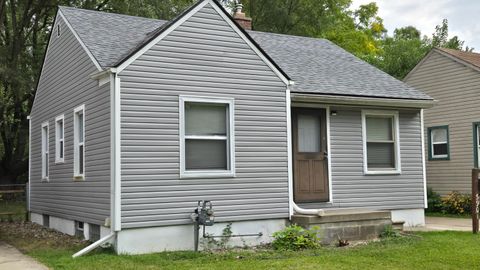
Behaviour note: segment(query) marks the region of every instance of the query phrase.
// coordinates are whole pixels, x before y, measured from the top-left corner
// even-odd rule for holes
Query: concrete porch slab
[[[472,219],[462,218],[436,217],[426,217],[426,222],[425,226],[417,227],[405,227],[405,230],[412,231],[448,231],[446,230],[455,231],[472,231]]]

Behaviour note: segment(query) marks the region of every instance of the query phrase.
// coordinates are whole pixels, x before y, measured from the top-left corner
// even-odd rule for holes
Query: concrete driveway
[[[12,246],[0,241],[0,269],[17,270],[48,270],[48,268],[36,261],[30,257],[23,254]]]
[[[416,227],[406,228],[406,230],[417,231],[443,231],[447,230],[454,231],[472,231],[472,223],[471,219],[463,218],[459,218],[437,217],[426,217],[426,225],[423,227]]]

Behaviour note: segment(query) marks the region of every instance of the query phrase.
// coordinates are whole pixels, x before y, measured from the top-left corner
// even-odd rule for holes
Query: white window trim
[[[45,154],[49,154],[49,125],[48,121],[41,124],[41,152],[42,158],[41,156],[42,163],[42,167],[41,171],[42,181],[49,181],[49,175],[50,172],[49,168],[48,169],[46,170],[49,172],[47,176],[45,169],[45,165],[49,167],[49,166],[49,162],[50,156],[46,160],[45,158]],[[45,126],[47,130],[46,135],[46,140],[44,140],[44,130]]]
[[[86,139],[85,134],[85,124],[86,120],[85,113],[85,105],[82,105],[74,109],[74,115],[73,113],[74,123],[74,171],[73,176],[74,174],[74,180],[84,180],[85,178],[85,165],[86,161],[85,156],[85,143]],[[79,139],[77,133],[77,120],[76,114],[81,111],[83,114],[83,174],[78,173],[79,171],[79,161],[78,157]]]
[[[363,152],[363,167],[365,175],[376,175],[397,174],[401,174],[401,160],[400,147],[399,124],[399,115],[398,111],[378,110],[362,110],[362,130]],[[394,140],[395,160],[395,169],[381,169],[377,170],[368,168],[367,151],[367,142],[366,119],[367,116],[384,116],[393,117],[393,131],[395,142]]]
[[[227,177],[235,177],[235,154],[234,109],[234,98],[221,98],[203,97],[183,96],[179,96],[179,122],[180,156],[180,178],[201,178],[210,177],[214,178]],[[227,154],[228,170],[185,170],[185,141],[186,137],[191,138],[201,138],[205,139],[208,137],[202,136],[185,136],[185,102],[208,103],[213,103],[226,104],[229,106],[228,113],[229,120],[228,127],[228,136],[214,136],[220,139],[226,139],[229,147]]]
[[[65,151],[64,152],[65,146],[65,125],[64,116],[63,114],[58,116],[55,119],[55,163],[57,164],[64,163]],[[60,132],[58,124],[61,120],[62,124],[62,129],[64,130],[60,131],[64,134],[60,140]],[[60,148],[60,141],[62,141],[63,142],[61,150]],[[63,157],[60,158],[60,150],[63,154]]]

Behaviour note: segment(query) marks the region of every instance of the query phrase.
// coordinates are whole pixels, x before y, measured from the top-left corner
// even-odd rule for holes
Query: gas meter
[[[196,252],[198,249],[199,233],[200,225],[203,225],[203,231],[205,235],[205,226],[213,226],[214,224],[214,214],[211,201],[198,201],[197,206],[197,208],[193,212],[191,217],[194,223],[194,238],[195,236],[194,242],[195,246],[194,248]]]

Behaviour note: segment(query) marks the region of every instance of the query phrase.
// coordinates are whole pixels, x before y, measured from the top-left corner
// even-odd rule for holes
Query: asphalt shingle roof
[[[163,25],[167,23],[167,21],[103,12],[60,6],[60,10],[82,41],[102,67],[112,67],[121,59],[125,57],[140,44],[145,40],[148,39],[150,34]]]
[[[324,39],[251,31],[247,31],[253,39],[295,83],[292,92],[371,97],[432,100],[432,98],[396,79],[352,55],[331,42]],[[102,67],[111,67],[120,62],[134,50],[141,46],[155,34],[167,21],[152,19],[66,7],[60,7],[60,10],[75,31]]]
[[[469,52],[451,49],[445,48],[435,48],[446,53],[456,58],[464,61],[470,64],[479,68],[480,68],[480,55],[479,53]]]

